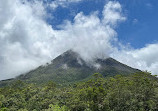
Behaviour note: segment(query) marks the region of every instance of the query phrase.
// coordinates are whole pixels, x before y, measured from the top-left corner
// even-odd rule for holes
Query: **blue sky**
[[[123,14],[125,15],[127,19],[124,22],[120,23],[116,30],[118,34],[118,40],[124,44],[128,44],[129,43],[132,47],[137,48],[141,48],[145,46],[147,44],[158,42],[158,36],[157,38],[158,33],[157,28],[158,30],[158,21],[157,23],[158,17],[158,1],[156,0],[116,0],[114,1],[119,1],[122,6],[123,10]],[[103,17],[101,15],[104,5],[107,1],[101,0],[85,0],[77,3],[72,3],[70,4],[66,7],[59,7],[56,9],[52,11],[52,10],[47,11],[52,14],[53,17],[54,15],[54,19],[48,20],[48,23],[52,25],[56,29],[58,25],[62,24],[65,19],[69,20],[73,22],[74,15],[82,11],[85,15],[87,15],[95,11],[99,11],[99,17]]]

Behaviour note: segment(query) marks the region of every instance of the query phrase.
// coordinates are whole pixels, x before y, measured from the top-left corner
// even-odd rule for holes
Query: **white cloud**
[[[132,23],[133,21],[133,24],[137,24],[138,23],[138,19],[133,19]]]
[[[9,78],[14,77],[20,74],[28,71],[42,64],[51,60],[58,55],[69,49],[72,49],[76,51],[81,54],[81,55],[85,60],[89,60],[96,57],[103,58],[107,57],[113,49],[111,42],[115,40],[117,34],[113,28],[113,27],[103,23],[104,20],[100,20],[96,12],[87,16],[81,12],[76,15],[74,19],[74,23],[67,21],[61,25],[61,30],[54,30],[50,25],[46,23],[43,16],[48,16],[42,3],[43,2],[33,2],[29,3],[29,2],[22,3],[18,0],[14,1],[6,0],[1,0],[0,9],[0,51],[0,68],[1,70],[0,75],[0,79],[5,79]],[[120,11],[116,11],[113,15],[118,15],[115,19],[118,22],[121,16],[119,16]],[[111,12],[112,15],[113,11],[107,3],[108,9],[105,5],[105,10]],[[118,2],[109,2],[111,6],[118,4]],[[104,12],[103,17],[107,16]],[[121,7],[115,7],[120,10]],[[78,2],[76,1],[68,1],[71,2]],[[112,18],[113,23],[114,22],[114,18]],[[110,19],[107,20],[110,22]],[[119,17],[119,19],[116,18]]]
[[[69,68],[67,64],[63,64],[62,67],[63,69],[67,70]]]
[[[152,74],[158,75],[157,72],[158,74],[158,67],[157,69],[158,65],[158,44],[150,44],[144,47],[145,48],[137,49],[129,49],[118,51],[116,51],[111,55],[115,58],[121,62],[122,62],[132,67],[140,69],[145,71],[146,70],[150,72],[152,72]]]
[[[45,23],[45,22],[41,16],[45,13],[43,9],[42,5],[36,2],[34,6],[29,3],[23,4],[19,1],[17,0],[13,1],[9,0],[1,0],[0,9],[0,68],[1,70],[0,75],[0,79],[4,79],[14,77],[19,74],[27,71],[38,66],[39,64],[43,64],[44,63],[50,59],[52,55],[50,51],[50,46],[48,45],[47,47],[48,40],[53,38],[53,32],[52,27]]]
[[[60,27],[64,28],[61,34],[61,30],[58,36],[62,37],[60,38],[65,38],[66,36],[66,43],[65,41],[64,43],[65,39],[61,39],[64,41],[59,41],[65,44],[64,46],[66,46],[73,49],[75,51],[79,53],[80,53],[81,57],[88,61],[91,60],[96,57],[101,58],[106,58],[111,52],[113,48],[110,42],[111,41],[115,40],[116,33],[113,28],[109,27],[108,25],[104,25],[101,21],[97,16],[97,13],[94,13],[88,16],[86,16],[82,13],[78,13],[75,17],[74,19],[74,23],[70,23],[69,21]]]
[[[117,25],[118,22],[123,21],[126,19],[125,17],[121,15],[122,9],[122,8],[119,2],[113,1],[115,2],[109,1],[104,7],[103,13],[104,17],[103,21],[106,25],[110,25],[114,26]]]
[[[77,3],[83,0],[56,0],[52,1],[49,5],[54,11],[57,7],[61,6],[62,7],[67,7],[68,4],[73,3]]]

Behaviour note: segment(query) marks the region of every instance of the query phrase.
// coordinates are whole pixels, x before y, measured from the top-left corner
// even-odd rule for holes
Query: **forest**
[[[0,111],[158,111],[158,79],[154,76],[149,73],[145,72],[138,72],[138,73],[127,75],[118,75],[111,77],[104,77],[98,73],[93,74],[91,79],[73,83],[69,84],[60,84],[50,81],[44,84],[40,85],[31,83],[27,83],[19,80],[10,85],[0,88]]]

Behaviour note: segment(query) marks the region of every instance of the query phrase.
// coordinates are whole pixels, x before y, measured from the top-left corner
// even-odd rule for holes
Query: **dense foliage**
[[[94,74],[92,79],[82,82],[74,83],[67,86],[63,86],[50,81],[46,84],[42,85],[31,84],[25,83],[21,81],[16,81],[14,84],[0,88],[0,111],[158,111],[158,79],[148,73],[143,72],[134,74],[126,76],[118,75],[114,77],[104,78],[99,74]]]

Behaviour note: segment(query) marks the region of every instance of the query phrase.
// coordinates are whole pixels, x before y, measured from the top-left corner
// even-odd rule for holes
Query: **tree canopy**
[[[0,111],[158,111],[158,79],[149,73],[145,72],[134,73],[136,74],[126,75],[119,75],[112,77],[105,78],[96,72],[91,79],[84,81],[79,82],[66,85],[57,84],[51,81],[46,84],[39,85],[26,83],[22,81],[18,80],[14,84],[0,88]]]

